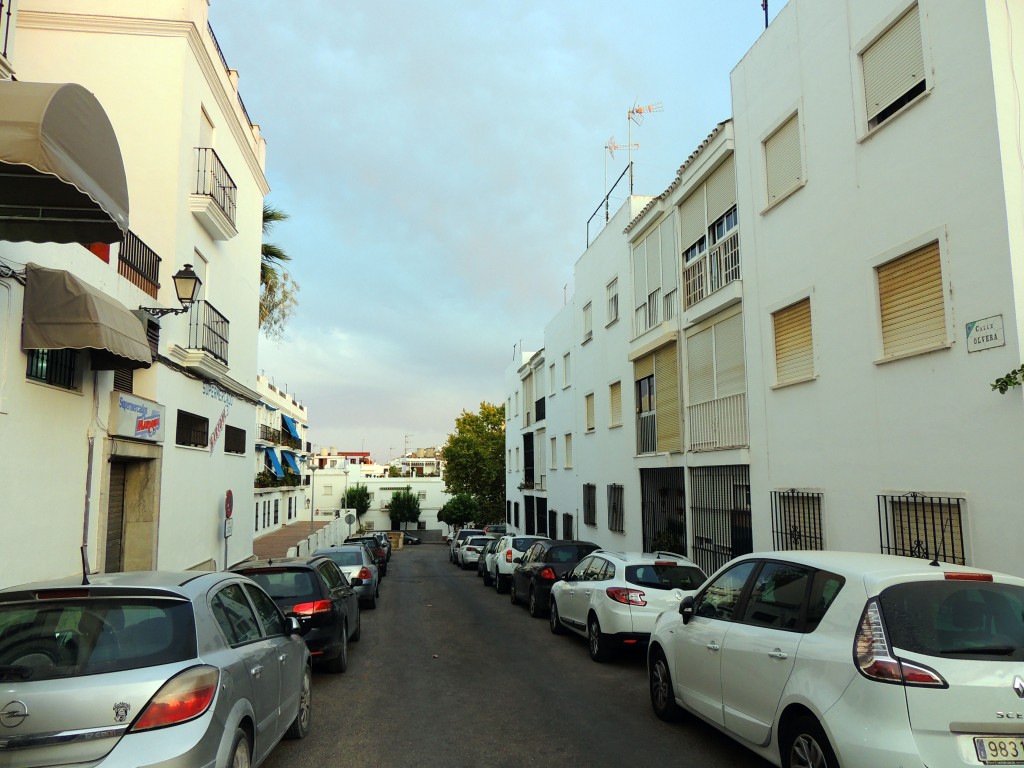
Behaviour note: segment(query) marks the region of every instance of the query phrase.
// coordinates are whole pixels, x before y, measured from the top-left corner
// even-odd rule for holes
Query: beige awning
[[[120,148],[111,123],[96,97],[80,85],[0,81],[0,240],[71,243],[117,242],[128,228],[128,198],[127,183]]]
[[[92,349],[92,368],[97,369],[132,369],[149,367],[153,361],[142,321],[117,301],[64,270],[48,269],[29,263],[26,270],[22,333],[22,349]]]

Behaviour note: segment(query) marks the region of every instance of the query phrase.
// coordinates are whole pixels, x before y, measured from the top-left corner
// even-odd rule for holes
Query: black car
[[[359,542],[363,543],[367,546],[374,557],[378,566],[380,577],[383,578],[387,575],[387,568],[389,559],[387,550],[378,537],[372,534],[367,534],[363,535],[356,535],[347,537],[344,543],[350,543]]]
[[[527,598],[530,615],[536,618],[546,615],[551,587],[560,577],[571,569],[581,560],[599,547],[591,542],[572,540],[538,540],[532,544],[522,557],[517,557],[513,561],[516,565],[513,571],[510,589],[510,600],[513,605],[518,604],[523,597]]]
[[[403,543],[406,545],[418,545],[422,543],[421,539],[413,536],[403,531]]]
[[[480,554],[477,563],[477,576],[483,578],[483,582],[485,586],[490,587],[492,583],[486,567],[487,555],[493,553],[498,543],[499,538],[493,538],[488,543]]]
[[[361,618],[357,593],[354,587],[362,584],[362,580],[357,578],[350,581],[331,559],[323,556],[249,561],[232,567],[230,571],[245,575],[260,585],[286,615],[296,616],[307,631],[304,637],[314,662],[323,664],[329,672],[345,672],[348,661],[348,641],[359,641],[361,633]]]

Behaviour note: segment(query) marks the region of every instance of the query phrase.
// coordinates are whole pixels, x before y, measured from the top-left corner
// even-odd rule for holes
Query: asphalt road
[[[304,741],[281,742],[264,765],[270,768],[321,768],[345,765],[430,768],[562,766],[611,767],[639,765],[698,766],[702,768],[765,768],[769,765],[702,722],[689,719],[671,725],[660,721],[651,713],[643,655],[634,654],[605,665],[591,662],[583,638],[551,635],[546,621],[532,619],[523,606],[511,606],[508,597],[485,587],[473,571],[462,571],[449,562],[445,547],[423,545],[394,552],[376,610],[363,610],[362,639],[351,646],[348,672],[334,675],[322,671],[314,674],[312,731]]]

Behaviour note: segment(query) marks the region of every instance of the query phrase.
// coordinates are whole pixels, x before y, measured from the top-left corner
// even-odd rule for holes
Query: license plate
[[[1024,737],[974,737],[974,743],[978,760],[985,764],[1024,765]]]

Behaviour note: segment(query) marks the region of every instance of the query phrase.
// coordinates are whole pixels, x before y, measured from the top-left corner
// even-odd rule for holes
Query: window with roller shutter
[[[860,53],[863,78],[866,115],[869,129],[874,129],[924,93],[927,88],[919,11],[915,4]]]
[[[767,204],[770,206],[781,200],[803,184],[804,178],[802,163],[798,114],[794,114],[787,120],[770,136],[764,142],[764,153],[767,195]]]
[[[806,298],[772,314],[775,344],[776,372],[776,383],[780,385],[806,380],[814,376],[813,344],[810,299]]]
[[[948,344],[939,244],[935,242],[876,268],[880,305],[883,354],[886,358],[899,357],[940,348]]]

